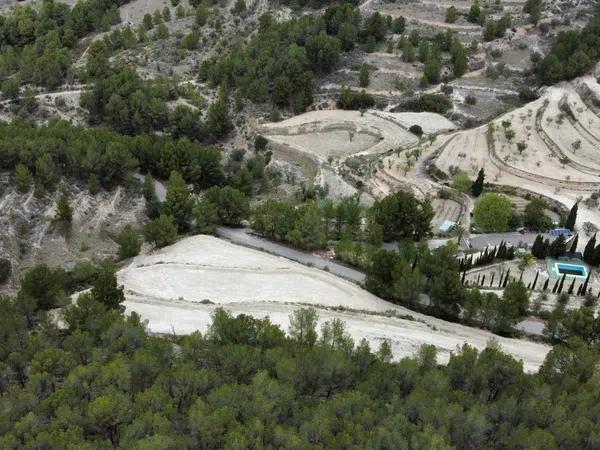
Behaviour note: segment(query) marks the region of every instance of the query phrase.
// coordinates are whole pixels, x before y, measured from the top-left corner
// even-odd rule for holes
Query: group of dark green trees
[[[87,64],[87,71],[92,85],[82,94],[81,105],[89,112],[88,119],[91,125],[105,125],[122,134],[136,134],[160,131],[168,132],[175,138],[184,137],[202,142],[214,142],[226,136],[233,127],[230,117],[228,99],[223,89],[214,101],[209,105],[204,118],[202,112],[195,106],[181,104],[170,110],[166,102],[178,99],[182,94],[181,89],[177,84],[166,79],[159,79],[151,81],[143,80],[133,68],[122,65],[113,65],[109,63],[110,50],[103,41],[98,41],[90,46]]]
[[[336,203],[330,200],[318,202],[309,202],[299,205],[283,201],[269,200],[253,209],[251,223],[254,230],[265,237],[288,242],[295,246],[306,249],[324,248],[329,240],[367,241],[378,246],[385,241],[399,241],[405,239],[419,241],[430,234],[430,223],[434,213],[429,200],[420,201],[410,192],[401,191],[390,195],[376,202],[372,207],[365,209],[359,206],[356,197],[347,197]]]
[[[119,134],[100,128],[87,128],[75,126],[63,121],[55,121],[43,126],[36,126],[26,121],[17,120],[10,123],[0,124],[0,169],[14,172],[14,184],[21,190],[25,191],[32,185],[45,190],[54,189],[61,177],[68,177],[86,183],[91,192],[101,188],[108,189],[120,184],[126,184],[137,170],[151,174],[160,179],[167,179],[173,170],[180,172],[186,181],[201,189],[221,184],[225,181],[220,151],[213,147],[207,147],[186,138],[175,139],[151,134],[143,134],[132,137]]]
[[[39,8],[28,6],[17,7],[12,13],[6,16],[0,16],[0,78],[5,80],[2,86],[2,91],[11,91],[10,83],[30,83],[52,89],[64,83],[71,70],[72,53],[79,39],[92,31],[105,30],[120,21],[118,7],[125,2],[117,0],[80,0],[71,8],[66,4],[49,0],[42,3]]]
[[[341,52],[350,51],[358,44],[382,41],[392,21],[377,13],[362,19],[357,8],[350,4],[329,6],[323,15],[308,14],[288,21],[276,22],[268,12],[259,18],[259,33],[247,43],[234,48],[228,53],[217,59],[203,61],[200,67],[200,77],[215,86],[222,85],[237,89],[239,95],[256,103],[269,101],[278,107],[292,107],[295,112],[302,112],[312,103],[314,76],[330,72],[337,66]]]
[[[583,257],[584,261],[593,266],[600,266],[600,243],[597,243],[597,237],[595,234],[588,242],[584,248]]]
[[[582,75],[590,69],[600,58],[600,8],[596,6],[597,10],[594,17],[580,30],[573,29],[560,32],[547,55],[535,68],[537,74],[543,84],[551,85],[563,80],[568,80]]]
[[[0,447],[8,450],[26,448],[130,448],[134,449],[293,448],[499,448],[533,448],[556,449],[595,448],[600,441],[598,426],[600,389],[594,375],[600,356],[578,338],[552,348],[537,374],[524,373],[523,365],[492,344],[480,351],[466,345],[452,353],[446,366],[437,363],[435,347],[423,346],[415,356],[391,363],[390,345],[386,342],[373,352],[366,341],[354,343],[339,320],[327,321],[317,330],[318,314],[313,310],[299,310],[291,315],[288,334],[268,320],[242,315],[236,317],[216,308],[208,333],[169,338],[148,334],[140,317],[134,313],[125,318],[117,304],[107,301],[121,297],[108,276],[99,278],[90,294],[84,294],[64,311],[64,326],[58,329],[42,309],[31,319],[23,314],[19,299],[0,297]],[[26,281],[25,292],[41,291],[42,281]]]
[[[244,193],[229,185],[219,186],[213,186],[204,192],[200,198],[196,198],[180,173],[172,170],[169,180],[165,199],[162,203],[158,201],[155,195],[152,177],[147,177],[144,181],[144,194],[146,198],[148,215],[151,220],[145,225],[144,234],[146,240],[159,248],[174,243],[180,233],[192,231],[209,234],[214,232],[215,228],[220,225],[239,226],[241,222],[249,217],[250,210],[248,198]]]

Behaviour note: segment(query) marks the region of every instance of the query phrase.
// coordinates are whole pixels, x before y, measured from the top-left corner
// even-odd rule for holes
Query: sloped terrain
[[[395,358],[412,355],[423,344],[433,344],[438,348],[440,362],[447,362],[450,353],[465,342],[482,349],[491,338],[497,339],[503,350],[523,360],[526,370],[537,370],[550,347],[538,343],[497,337],[489,332],[443,321],[413,312],[380,299],[355,285],[326,272],[304,266],[286,259],[235,245],[213,237],[198,235],[181,240],[176,244],[149,255],[137,257],[118,273],[118,279],[125,287],[127,311],[135,311],[148,321],[149,329],[153,332],[187,334],[197,329],[204,331],[210,322],[210,314],[217,307],[222,306],[236,314],[244,313],[257,317],[269,316],[273,322],[286,329],[289,324],[288,315],[296,309],[309,305],[317,308],[321,322],[337,317],[345,321],[348,331],[356,341],[365,338],[374,346],[389,338]]]

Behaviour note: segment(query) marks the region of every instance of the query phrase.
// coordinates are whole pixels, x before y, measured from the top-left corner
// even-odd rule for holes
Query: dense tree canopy
[[[594,65],[600,57],[600,14],[598,9],[595,16],[582,30],[574,30],[561,31],[554,42],[550,51],[535,70],[543,84],[551,85],[563,80],[568,80],[582,75]],[[541,2],[530,1],[528,3],[536,4]]]
[[[383,231],[383,236],[386,241],[409,239],[419,240],[429,234],[432,219],[434,214],[430,201],[427,199],[423,201],[418,200],[412,192],[399,191],[384,198],[376,202],[372,208],[373,220],[381,226]]]
[[[26,121],[15,121],[0,124],[0,169],[15,171],[15,183],[26,190],[31,184],[31,177],[48,189],[52,188],[62,175],[86,182],[93,176],[105,189],[127,181],[136,170],[153,173],[157,178],[167,179],[173,170],[179,171],[187,182],[195,184],[199,188],[206,188],[222,183],[224,179],[220,153],[216,148],[203,146],[184,138],[175,140],[167,137],[146,134],[133,137],[123,136],[103,129],[77,127],[62,121],[54,121],[46,125],[37,127]]]
[[[0,16],[0,79],[17,74],[22,82],[35,84],[52,89],[61,86],[70,70],[71,62],[71,52],[80,38],[93,31],[106,30],[112,25],[120,21],[118,7],[125,2],[118,0],[80,0],[71,8],[66,4],[50,0],[42,2],[39,8],[28,6],[17,6],[9,16]]]
[[[372,39],[376,42],[383,40],[388,27],[388,21],[377,12],[363,20],[352,4],[330,6],[322,16],[307,14],[289,21],[277,22],[268,13],[260,17],[259,33],[246,44],[235,47],[227,54],[215,60],[207,60],[202,63],[200,69],[200,77],[215,86],[223,83],[227,86],[237,88],[242,95],[257,104],[270,100],[280,107],[292,106],[295,112],[302,112],[312,103],[313,85],[313,77],[318,74],[331,72],[337,65],[341,51],[351,51],[357,43],[362,43]]]
[[[476,202],[473,212],[473,218],[476,225],[484,232],[502,232],[507,231],[512,212],[512,204],[506,196],[494,193],[488,193]]]
[[[28,325],[13,299],[0,296],[0,445],[3,449],[32,448],[240,448],[258,446],[274,448],[491,448],[593,448],[600,438],[597,430],[599,390],[594,376],[599,356],[578,339],[553,348],[537,375],[524,373],[522,364],[492,344],[480,351],[466,345],[453,351],[447,365],[437,365],[435,347],[423,346],[414,357],[392,362],[389,342],[372,351],[366,341],[354,343],[338,319],[324,323],[320,333],[316,326],[319,314],[314,310],[297,310],[290,318],[289,336],[268,320],[242,315],[235,317],[223,310],[216,309],[208,332],[170,339],[147,334],[137,313],[126,317],[85,293],[65,311],[66,329],[61,330],[43,320]]]

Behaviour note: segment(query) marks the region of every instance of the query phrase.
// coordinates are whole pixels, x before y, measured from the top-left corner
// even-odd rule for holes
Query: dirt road
[[[333,260],[294,249],[290,247],[267,240],[253,234],[246,228],[239,228],[219,227],[217,230],[217,235],[230,241],[236,244],[268,252],[300,263],[305,265],[309,265],[323,270],[328,267],[329,272],[347,280],[360,284],[364,282],[365,277],[364,273],[338,263]]]

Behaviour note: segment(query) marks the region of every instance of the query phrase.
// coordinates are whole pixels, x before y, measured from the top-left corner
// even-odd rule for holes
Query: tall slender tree
[[[572,231],[574,230],[577,217],[578,207],[578,203],[575,203],[571,209],[567,218],[564,224],[564,227]]]
[[[573,240],[571,245],[570,250],[571,253],[575,253],[577,250],[579,236],[580,235],[576,234]]]
[[[594,234],[594,236],[590,239],[586,245],[584,250],[583,257],[584,261],[588,263],[589,264],[593,264],[594,250],[596,246],[596,234]]]
[[[478,197],[483,191],[485,175],[484,169],[482,168],[481,168],[476,179],[473,183],[471,189],[472,194],[474,197]]]

